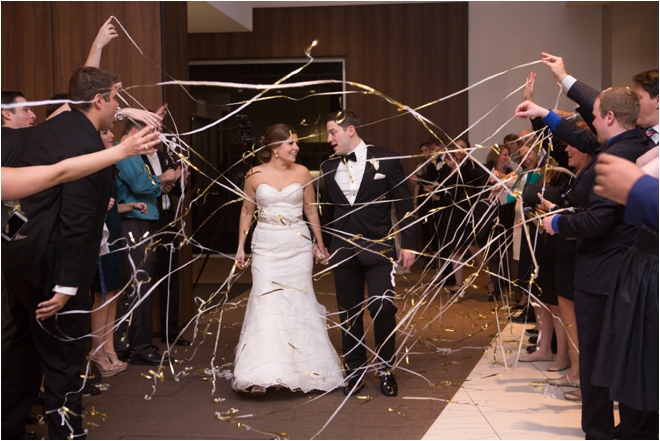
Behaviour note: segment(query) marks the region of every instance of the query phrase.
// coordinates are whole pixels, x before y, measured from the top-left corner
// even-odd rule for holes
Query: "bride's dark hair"
[[[283,124],[275,124],[267,129],[264,135],[259,140],[257,147],[260,149],[257,153],[257,157],[260,163],[268,163],[273,155],[273,150],[279,146],[283,142],[298,133],[294,129],[287,125]]]

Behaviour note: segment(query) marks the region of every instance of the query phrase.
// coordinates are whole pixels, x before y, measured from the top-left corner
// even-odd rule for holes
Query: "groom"
[[[320,165],[325,181],[325,189],[322,199],[322,225],[331,236],[330,251],[334,255],[330,263],[337,266],[333,269],[338,305],[342,327],[342,345],[344,361],[348,368],[344,395],[355,395],[362,389],[367,365],[376,365],[383,395],[397,396],[397,383],[390,370],[395,358],[396,307],[393,302],[394,293],[392,261],[408,270],[415,258],[412,252],[406,251],[414,248],[416,240],[415,229],[406,227],[413,219],[404,215],[413,211],[412,199],[401,163],[396,159],[378,159],[398,156],[395,152],[364,144],[359,132],[360,122],[353,111],[344,110],[332,113],[326,117],[328,140],[336,154]],[[367,355],[362,318],[365,306],[369,311],[373,319],[376,348]],[[393,235],[401,229],[402,245],[400,255],[396,256]],[[392,229],[391,214],[392,201],[400,222]],[[364,287],[366,281],[368,298],[365,303]]]

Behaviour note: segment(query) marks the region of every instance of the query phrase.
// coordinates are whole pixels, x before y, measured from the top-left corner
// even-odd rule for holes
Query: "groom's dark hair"
[[[354,127],[358,136],[362,138],[360,129],[361,125],[360,121],[357,116],[353,111],[347,110],[341,110],[339,111],[331,112],[325,119],[325,125],[329,122],[334,122],[345,130],[352,126]]]

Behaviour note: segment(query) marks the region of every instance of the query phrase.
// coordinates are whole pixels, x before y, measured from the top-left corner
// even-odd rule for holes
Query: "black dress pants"
[[[167,227],[167,224],[174,220],[174,210],[165,210],[160,212],[160,218],[158,224],[158,230],[165,228],[160,237],[162,239],[156,252],[156,268],[157,280],[165,279],[159,285],[159,297],[161,328],[161,336],[163,340],[173,339],[179,334],[179,290],[180,286],[179,277],[179,252],[177,236],[177,230],[175,226]],[[173,272],[168,276],[171,271]]]
[[[397,309],[392,300],[394,296],[393,286],[391,280],[392,264],[386,259],[381,256],[365,252],[361,252],[352,257],[349,261],[333,270],[342,330],[342,345],[344,361],[351,372],[355,371],[366,366],[369,358],[372,363],[379,363],[381,367],[391,366],[394,361],[395,353],[395,339],[396,315]],[[370,311],[373,323],[377,358],[368,356],[364,336],[363,313],[365,307]],[[367,303],[364,295],[365,281],[367,286]]]
[[[156,280],[156,250],[150,247],[151,243],[150,238],[140,245],[136,246],[147,232],[147,237],[156,233],[156,222],[144,220],[130,220],[122,219],[122,236],[128,239],[129,251],[123,251],[124,269],[124,277],[126,281],[134,276],[133,264],[135,266],[136,276],[122,298],[118,299],[117,316],[125,314],[127,309],[124,295],[128,296],[129,307],[135,306],[128,331],[129,351],[131,356],[139,354],[146,355],[153,351],[153,328],[152,311],[153,293],[148,293]],[[123,333],[122,331],[115,333],[116,339],[120,339]],[[123,344],[117,341],[117,350],[122,350]]]
[[[90,333],[89,312],[92,304],[88,288],[79,287],[77,294],[71,297],[60,312],[81,310],[85,313],[54,316],[39,323],[35,316],[37,304],[52,297],[52,285],[42,288],[36,288],[17,276],[6,276],[9,305],[16,329],[6,354],[7,360],[2,369],[2,439],[18,439],[25,431],[25,422],[40,388],[42,376],[44,376],[46,419],[50,439],[65,439],[73,433],[79,439],[83,434],[81,414],[82,410],[81,383],[80,372],[85,363],[87,339],[79,338]]]
[[[580,381],[582,396],[582,428],[586,435],[586,439],[612,439],[614,431],[613,403],[609,398],[609,388],[591,385],[591,378],[595,363],[602,327],[607,299],[607,295],[593,294],[575,290],[575,310],[579,343]]]

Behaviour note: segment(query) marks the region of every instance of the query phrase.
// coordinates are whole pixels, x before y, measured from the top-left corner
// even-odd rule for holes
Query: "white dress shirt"
[[[151,165],[155,175],[158,176],[162,175],[163,173],[158,156],[156,152],[146,155]],[[162,210],[168,210],[170,207],[170,200],[168,195],[163,193],[161,198],[162,202]]]
[[[351,153],[354,152],[356,156],[356,162],[346,160],[346,165],[341,158],[335,174],[335,180],[338,185],[351,205],[354,204],[360,186],[367,162],[367,147],[363,140]]]

